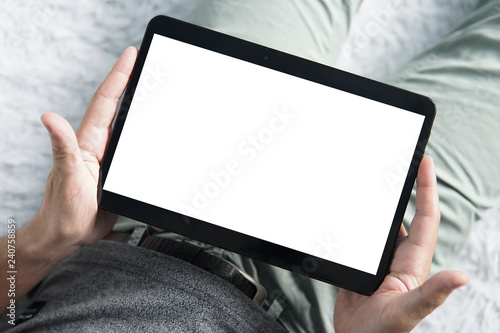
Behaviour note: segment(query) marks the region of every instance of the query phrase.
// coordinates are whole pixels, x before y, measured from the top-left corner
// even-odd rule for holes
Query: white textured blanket
[[[0,0],[0,235],[6,235],[6,220],[13,217],[20,226],[28,222],[36,213],[42,203],[45,181],[51,166],[50,140],[39,120],[41,114],[50,111],[63,115],[76,128],[93,93],[121,52],[129,45],[138,46],[148,20],[159,13],[182,18],[193,4],[194,0],[108,1],[33,0],[27,1]],[[338,63],[341,68],[377,79],[394,71],[417,53],[430,46],[447,33],[479,0],[384,0],[370,1],[366,0],[353,24],[352,30]],[[416,332],[500,332],[500,231],[500,204],[474,225],[470,241],[457,260],[454,266],[471,274],[471,284],[451,296],[444,306],[431,315],[417,328]],[[390,2],[395,10],[381,19],[380,12],[388,10]]]

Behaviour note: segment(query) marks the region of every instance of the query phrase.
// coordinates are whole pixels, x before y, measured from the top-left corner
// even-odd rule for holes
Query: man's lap
[[[442,221],[434,262],[433,272],[447,267],[465,243],[472,223],[488,208],[495,204],[500,198],[500,175],[496,170],[500,162],[500,113],[496,105],[500,98],[500,37],[498,33],[500,26],[500,3],[496,1],[482,1],[482,7],[441,43],[410,63],[388,83],[429,96],[436,102],[438,113],[431,138],[426,153],[435,158],[442,213]],[[282,2],[263,0],[255,1],[219,0],[215,1],[201,1],[188,18],[191,22],[327,64],[334,64],[342,42],[347,32],[350,16],[360,1],[355,1],[349,6],[344,5],[345,1],[313,2],[288,1]],[[321,282],[298,276],[290,272],[224,251],[213,249],[222,253],[266,286],[270,298],[280,298],[286,308],[280,317],[292,331],[331,331],[333,310],[337,289]],[[412,194],[404,224],[408,226],[415,210],[415,198]],[[128,227],[124,223],[116,227],[122,231]]]

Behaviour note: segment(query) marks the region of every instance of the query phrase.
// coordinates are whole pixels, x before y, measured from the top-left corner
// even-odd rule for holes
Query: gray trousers
[[[437,105],[437,117],[426,152],[435,159],[442,218],[436,250],[433,260],[433,272],[447,268],[466,242],[473,222],[479,219],[483,213],[500,200],[500,63],[500,2],[483,0],[458,27],[438,44],[406,65],[401,71],[386,79],[387,83],[431,97]],[[349,22],[362,1],[318,0],[201,0],[186,19],[200,25],[319,62],[334,65],[349,28]],[[332,316],[337,290],[332,286],[221,250],[228,257],[265,285],[271,298],[282,298],[285,308],[280,318],[290,330],[313,332],[333,331]],[[415,191],[413,191],[404,221],[407,228],[415,212]],[[120,218],[115,230],[127,230],[133,223]]]

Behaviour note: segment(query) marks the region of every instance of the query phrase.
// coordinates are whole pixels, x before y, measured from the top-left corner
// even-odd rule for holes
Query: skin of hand
[[[65,119],[53,113],[42,114],[41,120],[50,135],[53,153],[53,166],[47,181],[43,205],[33,220],[16,232],[16,266],[17,270],[15,299],[21,297],[39,282],[58,263],[82,246],[92,244],[100,240],[109,232],[116,221],[116,215],[98,209],[97,195],[100,165],[109,139],[118,101],[128,83],[137,55],[137,48],[129,47],[124,52],[94,95],[76,133]],[[7,258],[7,237],[0,240],[0,258]],[[6,293],[0,294],[0,306],[3,310],[10,303]],[[1,260],[0,265],[1,272],[9,271],[6,266],[7,260]],[[0,279],[0,290],[5,290],[7,279]]]
[[[53,167],[47,181],[44,202],[38,215],[46,223],[51,223],[44,226],[47,231],[53,233],[48,237],[66,242],[68,246],[76,249],[84,245],[92,244],[103,238],[109,232],[116,221],[116,216],[107,212],[98,210],[97,195],[100,165],[111,133],[112,125],[118,102],[128,82],[137,54],[137,49],[130,47],[122,55],[94,95],[76,133],[65,119],[53,113],[42,114],[41,121],[49,133],[51,139],[53,152]]]
[[[336,301],[334,313],[334,324],[336,332],[340,333],[347,332],[409,332],[424,318],[443,303],[453,290],[468,283],[469,279],[465,273],[457,271],[442,271],[428,279],[430,272],[432,258],[436,243],[440,218],[439,205],[435,172],[432,157],[424,156],[420,165],[417,178],[416,212],[408,233],[402,225],[400,230],[389,272],[377,291],[372,296],[364,296],[344,289],[340,290]]]

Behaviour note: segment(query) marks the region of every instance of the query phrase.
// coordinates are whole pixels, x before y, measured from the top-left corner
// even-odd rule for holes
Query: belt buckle
[[[217,257],[233,267],[236,270],[243,276],[256,288],[256,292],[252,299],[256,304],[260,306],[264,306],[266,301],[267,295],[266,288],[251,276],[239,267],[228,260],[224,258],[219,255],[217,255]]]

